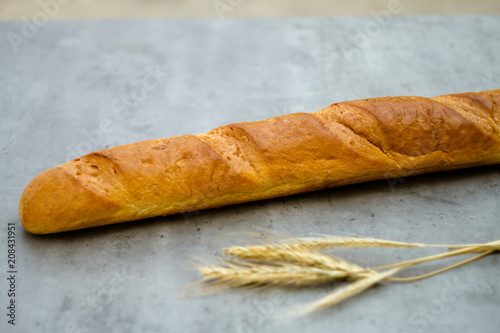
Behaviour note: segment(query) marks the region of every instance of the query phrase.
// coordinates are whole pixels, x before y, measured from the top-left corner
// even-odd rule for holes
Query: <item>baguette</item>
[[[216,207],[294,194],[347,184],[447,170],[500,163],[500,89],[481,92],[446,95],[433,98],[411,97],[407,96],[374,98],[337,103],[316,112],[284,115],[261,121],[238,123],[219,127],[205,134],[176,136],[169,138],[144,141],[110,148],[91,153],[40,173],[26,187],[20,200],[19,211],[21,221],[25,229],[32,233],[40,234],[53,233]]]

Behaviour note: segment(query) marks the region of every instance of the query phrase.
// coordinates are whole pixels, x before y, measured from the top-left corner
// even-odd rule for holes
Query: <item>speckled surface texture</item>
[[[377,237],[397,240],[442,243],[485,242],[500,239],[500,166],[495,166],[364,184],[230,207],[48,236],[32,236],[23,230],[17,215],[17,203],[24,187],[37,173],[90,151],[146,139],[201,133],[223,124],[262,119],[286,113],[317,110],[332,103],[352,99],[392,95],[415,95],[426,96],[500,88],[500,17],[457,17],[257,19],[51,22],[32,31],[22,23],[0,23],[0,223],[0,332],[310,332],[325,331],[370,332],[496,332],[500,324],[499,255],[491,256],[464,267],[418,283],[398,284],[384,283],[347,302],[316,314],[299,318],[280,316],[280,311],[320,298],[334,287],[294,292],[263,292],[241,291],[202,297],[181,297],[181,286],[200,277],[190,264],[192,256],[212,257],[221,247],[237,241],[236,233],[258,226],[302,237],[316,233]],[[8,324],[7,224],[16,225],[16,327]],[[345,257],[366,265],[412,256],[410,252],[373,251],[343,253]]]

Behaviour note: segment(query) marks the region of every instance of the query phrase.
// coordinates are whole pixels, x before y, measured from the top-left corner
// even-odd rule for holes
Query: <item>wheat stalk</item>
[[[304,287],[317,285],[339,280],[351,281],[351,283],[318,301],[303,307],[297,313],[303,314],[335,304],[357,294],[383,280],[388,280],[398,282],[407,282],[423,279],[438,274],[465,264],[500,250],[500,240],[483,244],[470,244],[448,245],[399,242],[379,239],[351,237],[321,237],[317,238],[295,238],[281,243],[243,246],[234,246],[224,249],[224,253],[233,259],[228,259],[220,265],[199,265],[199,271],[205,277],[200,280],[208,286],[219,288],[254,287],[273,287],[277,286],[298,287]],[[319,251],[326,248],[362,248],[364,247],[417,248],[433,247],[455,249],[452,251],[367,269],[333,255]],[[481,253],[474,257],[426,274],[405,278],[394,277],[393,275],[407,268],[430,261],[471,253]]]
[[[448,252],[425,257],[415,259],[382,266],[375,268],[377,270],[389,268],[394,267],[410,267],[422,263],[446,258],[459,255],[475,253],[492,251],[496,251],[500,250],[500,240],[493,242],[477,245],[473,245],[469,247],[460,248],[460,249]]]
[[[333,293],[317,301],[307,305],[300,308],[296,313],[300,315],[306,314],[316,310],[324,308],[340,302],[361,292],[365,290],[384,279],[386,279],[400,270],[400,268],[394,268],[381,273],[377,273],[373,275],[352,283],[344,287],[339,289]]]

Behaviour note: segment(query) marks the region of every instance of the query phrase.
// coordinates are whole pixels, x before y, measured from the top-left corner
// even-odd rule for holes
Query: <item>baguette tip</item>
[[[33,234],[48,234],[81,229],[99,225],[103,225],[113,223],[113,214],[116,210],[117,206],[83,184],[84,182],[71,175],[61,167],[56,167],[38,174],[26,187],[21,196],[19,206],[19,215],[21,223],[26,230]]]

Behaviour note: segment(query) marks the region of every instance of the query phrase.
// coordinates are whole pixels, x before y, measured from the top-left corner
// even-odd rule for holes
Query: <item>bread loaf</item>
[[[433,98],[411,97],[387,97],[366,99],[334,104],[314,113],[298,113],[280,116],[261,121],[231,124],[217,128],[205,134],[177,136],[169,138],[144,141],[110,148],[91,153],[40,173],[26,187],[20,201],[19,210],[21,222],[28,231],[39,234],[59,232],[178,213],[217,207],[367,181],[476,166],[500,163],[500,89],[481,92],[446,95]]]

